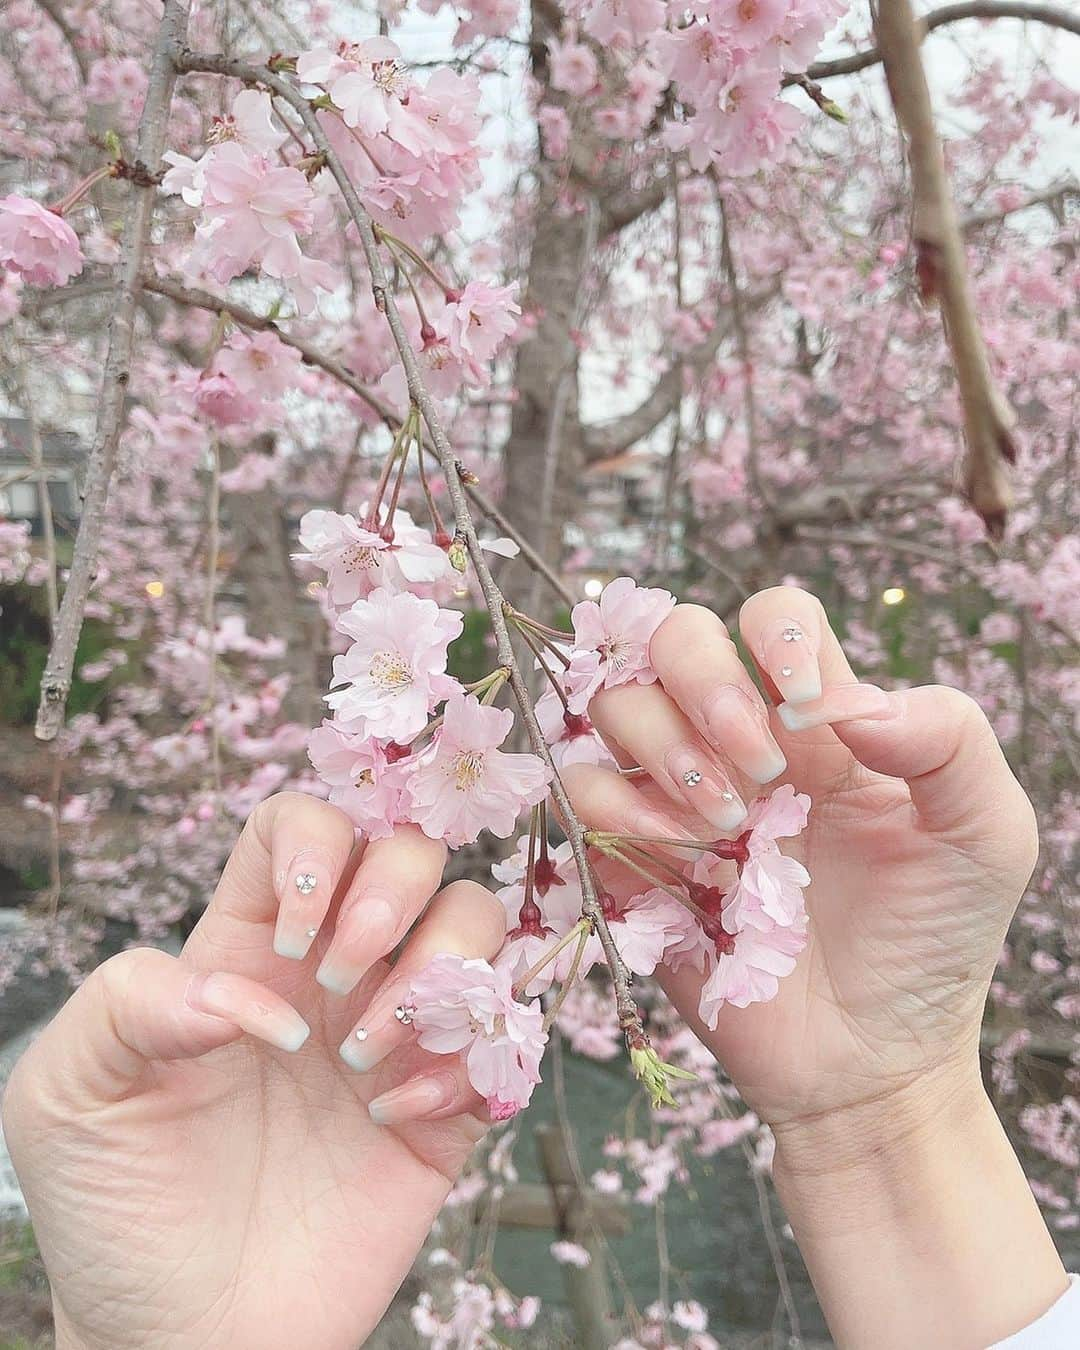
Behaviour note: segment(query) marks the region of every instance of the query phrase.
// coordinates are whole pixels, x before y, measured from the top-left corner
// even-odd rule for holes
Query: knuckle
[[[503,904],[485,887],[477,882],[467,879],[462,879],[450,884],[439,896],[439,909],[449,911],[449,915],[468,915],[468,922],[476,947],[487,956],[496,953],[504,940],[506,929],[506,914]]]
[[[677,604],[652,637],[650,652],[662,658],[668,655],[683,654],[686,643],[716,636],[727,637],[728,631],[722,619],[707,607],[695,603]]]

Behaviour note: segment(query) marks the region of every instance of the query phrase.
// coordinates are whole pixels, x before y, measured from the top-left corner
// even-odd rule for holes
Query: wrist
[[[904,1083],[835,1109],[772,1124],[777,1148],[773,1165],[778,1185],[828,1184],[839,1193],[850,1189],[855,1200],[869,1181],[903,1184],[911,1174],[920,1172],[927,1162],[956,1144],[980,1125],[998,1121],[982,1084],[977,1052],[925,1072]]]
[[[977,1059],[926,1074],[888,1094],[817,1117],[778,1124],[774,1179],[836,1342],[847,1350],[904,1350],[913,1345],[933,1345],[944,1350],[980,1350],[1028,1326],[1049,1309],[1067,1288],[1067,1278],[1023,1173],[980,1081]]]

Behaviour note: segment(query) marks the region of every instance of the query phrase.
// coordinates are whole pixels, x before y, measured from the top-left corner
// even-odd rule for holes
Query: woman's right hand
[[[4,1100],[4,1129],[52,1287],[59,1350],[180,1348],[355,1350],[378,1321],[413,1261],[469,1152],[487,1128],[486,1108],[464,1079],[459,1063],[420,1052],[393,1015],[407,977],[439,950],[490,958],[503,942],[503,907],[471,881],[452,884],[428,903],[441,878],[446,849],[410,826],[357,854],[350,821],[335,807],[296,793],[262,802],[246,825],[210,904],[178,959],[152,949],[124,952],[95,970],[14,1069]],[[428,906],[392,973],[383,959]],[[394,1047],[370,1072],[358,1072]],[[407,1081],[427,1069],[421,1086]]]
[[[771,1002],[723,1007],[712,1031],[697,1016],[702,976],[689,966],[660,977],[674,1004],[731,1076],[746,1101],[776,1132],[776,1180],[839,1342],[882,1350],[896,1347],[980,1346],[1033,1320],[1065,1287],[1064,1271],[980,1082],[979,1035],[983,1006],[1004,936],[1038,855],[1034,814],[977,703],[956,690],[934,686],[890,693],[858,683],[819,601],[802,589],[780,587],[755,594],[741,608],[740,635],[775,706],[765,705],[719,618],[698,606],[678,606],[654,634],[649,655],[661,683],[610,688],[592,699],[589,714],[622,763],[644,766],[648,777],[631,780],[597,767],[573,766],[566,777],[582,819],[599,830],[641,835],[643,810],[659,811],[695,838],[714,838],[735,792],[746,800],[785,781],[813,799],[808,825],[801,837],[781,843],[808,868],[809,944]],[[889,1280],[909,1283],[907,1299],[881,1295]],[[949,1265],[941,1246],[965,1252],[964,1271]],[[901,1232],[909,1204],[926,1227]],[[851,1240],[838,1259],[814,1259],[844,1239]],[[966,1329],[952,1340],[943,1331],[953,1313]],[[680,775],[689,764],[700,780],[689,784]],[[876,1272],[859,1266],[872,1253]]]

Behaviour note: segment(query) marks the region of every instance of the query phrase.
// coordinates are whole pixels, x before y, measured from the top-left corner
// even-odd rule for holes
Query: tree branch
[[[633,1045],[649,1045],[631,989],[631,977],[615,945],[596,892],[585,839],[586,829],[574,811],[532,707],[527,686],[516,659],[504,610],[504,600],[480,548],[455,456],[436,406],[427,389],[387,277],[376,240],[373,222],[308,100],[292,84],[266,67],[257,67],[220,55],[183,51],[176,62],[180,71],[214,73],[265,86],[294,107],[338,187],[356,227],[371,276],[376,307],[385,315],[403,368],[411,400],[420,409],[437,451],[453,506],[458,533],[465,541],[487,607],[495,639],[498,663],[508,669],[510,683],[533,749],[552,774],[551,792],[578,868],[583,894],[582,910],[593,925],[605,953],[614,987],[620,1027]]]
[[[920,290],[924,300],[940,303],[946,339],[952,353],[964,418],[967,449],[963,466],[964,491],[992,535],[1000,537],[1013,499],[1009,468],[1017,459],[1013,433],[1016,417],[993,377],[974,306],[963,241],[947,177],[941,143],[936,130],[928,85],[919,52],[919,34],[909,0],[891,0],[878,8],[875,22],[890,94],[907,143],[912,182],[913,215],[912,228]]]
[[[305,364],[318,368],[351,391],[371,408],[390,429],[396,431],[405,418],[359,380],[347,366],[323,353],[311,343],[288,333],[274,320],[259,314],[231,300],[197,288],[186,287],[170,279],[148,274],[142,278],[142,289],[162,296],[184,305],[204,309],[212,313],[226,313],[238,324],[250,330],[273,332],[282,343],[298,351]],[[563,604],[572,608],[574,598],[548,564],[478,487],[470,484],[464,489],[476,507],[501,531],[517,543],[526,562],[536,573],[544,578]],[[424,447],[435,459],[438,453],[426,436]]]
[[[966,0],[966,2],[944,6],[918,20],[916,29],[918,42],[938,28],[960,21],[974,18],[988,20],[1010,18],[1041,23],[1080,35],[1080,15],[1049,4],[1035,3],[1030,0]],[[812,64],[804,74],[814,81],[857,72],[883,61],[880,47],[873,46],[860,53]],[[800,75],[793,74],[784,77],[784,86],[800,83]]]
[[[53,740],[62,726],[87,599],[95,573],[116,449],[124,420],[140,274],[149,234],[156,189],[151,180],[160,167],[175,76],[173,54],[186,33],[188,12],[181,0],[167,0],[156,42],[138,135],[135,167],[146,171],[147,181],[134,183],[121,241],[116,304],[112,315],[94,439],[87,460],[83,507],[70,571],[42,681],[35,733],[42,740]]]

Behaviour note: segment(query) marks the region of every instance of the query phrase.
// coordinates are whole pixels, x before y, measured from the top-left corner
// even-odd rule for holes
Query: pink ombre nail
[[[896,696],[872,685],[857,684],[830,688],[818,699],[795,706],[784,702],[777,710],[783,724],[789,731],[796,732],[832,724],[855,720],[882,720],[892,716],[898,711]]]

